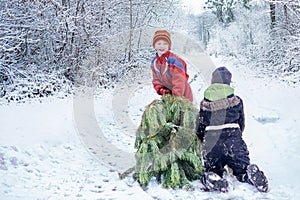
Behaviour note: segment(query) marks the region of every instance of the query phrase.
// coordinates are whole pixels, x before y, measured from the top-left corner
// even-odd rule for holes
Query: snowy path
[[[117,172],[104,166],[93,157],[89,153],[82,143],[74,127],[72,99],[61,100],[53,99],[48,102],[6,106],[1,107],[0,150],[0,199],[109,199],[117,199],[124,195],[130,198],[144,197],[146,200],[148,195],[138,186],[132,186],[124,181],[120,181]]]
[[[83,96],[77,95],[72,98],[62,100],[51,98],[41,103],[35,102],[18,105],[0,106],[0,199],[98,199],[227,199],[296,199],[300,199],[300,184],[298,170],[300,166],[300,137],[298,129],[300,125],[299,109],[300,93],[298,88],[287,87],[278,83],[274,80],[262,79],[258,75],[243,68],[228,64],[233,73],[233,78],[236,91],[244,100],[246,116],[246,129],[244,133],[244,137],[249,148],[251,160],[259,165],[266,173],[270,182],[270,192],[265,194],[259,193],[251,185],[238,183],[234,178],[228,177],[232,182],[233,189],[227,193],[207,193],[200,190],[201,185],[198,181],[194,181],[195,191],[161,189],[163,188],[152,181],[148,190],[144,191],[129,177],[124,180],[119,180],[118,173],[134,164],[134,132],[139,124],[144,108],[154,99],[158,97],[152,88],[149,69],[147,65],[139,77],[134,77],[119,84],[115,90],[103,90],[101,96],[94,97],[91,90]],[[210,73],[214,66],[208,57],[195,47],[189,49],[185,48],[187,41],[176,39],[183,42],[178,48],[174,46],[175,52],[181,52],[188,62],[193,91],[196,98],[195,103],[198,107],[204,89],[210,80]],[[213,60],[219,66],[219,60]]]

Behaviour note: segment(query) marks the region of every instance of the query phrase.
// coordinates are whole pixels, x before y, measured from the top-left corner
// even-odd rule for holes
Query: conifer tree
[[[180,188],[187,184],[191,181],[199,179],[202,174],[201,150],[201,143],[195,133],[195,122],[198,112],[191,102],[182,97],[174,97],[170,95],[164,95],[161,100],[155,100],[147,106],[143,114],[141,123],[136,133],[135,148],[137,149],[136,156],[136,161],[135,172],[133,175],[134,179],[138,181],[141,186],[146,189],[149,182],[153,177],[166,188]]]

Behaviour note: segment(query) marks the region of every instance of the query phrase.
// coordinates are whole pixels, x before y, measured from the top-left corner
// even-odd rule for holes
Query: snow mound
[[[272,123],[276,123],[280,118],[278,112],[276,110],[269,108],[263,107],[259,107],[254,111],[253,116],[253,118],[258,122],[262,124]]]

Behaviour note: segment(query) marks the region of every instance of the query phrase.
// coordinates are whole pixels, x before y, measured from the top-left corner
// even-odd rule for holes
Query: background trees
[[[242,62],[264,73],[285,80],[287,76],[293,82],[299,82],[300,60],[299,56],[300,36],[300,8],[299,1],[283,0],[206,0],[206,10],[201,15],[192,17],[188,22],[181,9],[180,0],[132,0],[126,1],[114,0],[2,0],[0,6],[0,97],[4,97],[10,100],[20,100],[19,96],[45,96],[63,90],[62,94],[69,93],[76,79],[81,84],[100,86],[116,81],[130,70],[144,63],[148,65],[152,48],[149,40],[149,48],[142,48],[141,36],[144,30],[150,28],[164,28],[170,30],[178,30],[189,31],[201,40],[209,53],[216,55],[234,56]],[[190,26],[192,20],[194,25]]]
[[[218,55],[233,56],[246,66],[254,68],[264,74],[286,81],[288,77],[290,83],[295,83],[300,81],[300,56],[299,52],[300,38],[299,23],[300,25],[300,8],[299,1],[285,0],[206,0],[206,10],[202,15],[198,16],[198,38],[202,40],[207,49],[211,54]]]
[[[73,84],[75,80],[79,78],[87,80],[92,76],[94,80],[101,79],[111,79],[123,69],[122,63],[134,60],[132,54],[133,49],[131,39],[138,37],[132,30],[141,29],[148,26],[169,28],[175,24],[178,4],[178,0],[152,0],[148,1],[142,0],[133,0],[127,1],[113,0],[10,0],[2,0],[0,7],[0,23],[1,27],[0,34],[0,80],[1,88],[0,97],[15,90],[21,90],[17,86],[24,89],[25,84],[30,94],[34,93],[39,96],[48,94],[61,89],[62,82]],[[127,38],[126,46],[114,46],[110,44],[109,38],[120,33],[128,33],[132,36]],[[85,65],[87,58],[94,60]],[[48,92],[42,92],[46,87]],[[15,99],[12,96],[8,98]]]

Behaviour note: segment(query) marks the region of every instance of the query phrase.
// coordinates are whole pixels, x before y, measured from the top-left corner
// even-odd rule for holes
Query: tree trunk
[[[285,23],[287,26],[288,22],[288,14],[287,9],[288,9],[286,4],[285,3],[283,9],[284,9]]]
[[[105,19],[105,0],[102,0],[101,3],[101,11],[100,26],[100,32],[102,32],[104,25],[105,21],[104,23]]]
[[[270,10],[271,24],[271,29],[273,29],[275,25],[276,21],[276,12],[275,11],[276,7],[274,3],[270,2]]]
[[[133,26],[133,20],[132,5],[132,0],[129,0],[130,4],[130,26],[129,41],[129,47],[128,58],[128,62],[132,61],[131,60],[132,46],[132,42]]]

